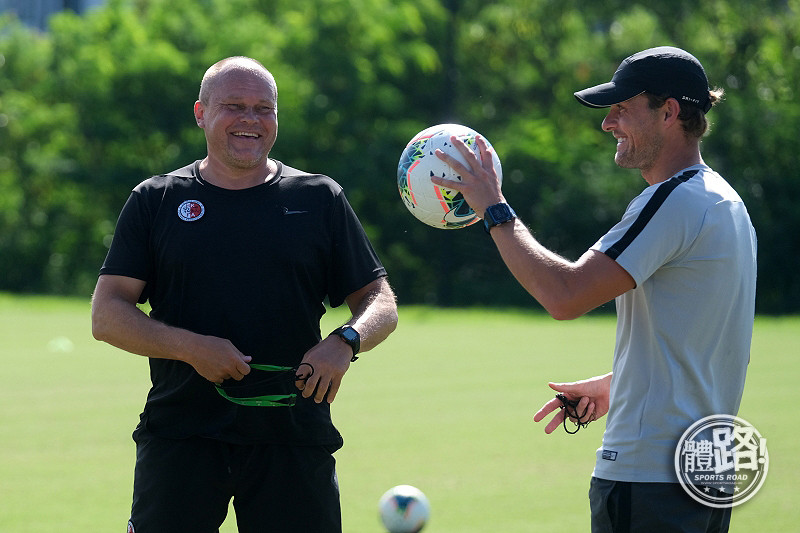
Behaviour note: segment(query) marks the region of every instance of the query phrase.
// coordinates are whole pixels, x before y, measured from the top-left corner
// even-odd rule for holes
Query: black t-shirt
[[[100,274],[125,276],[147,281],[140,302],[150,301],[153,319],[198,333],[229,339],[242,353],[252,356],[252,363],[297,367],[306,351],[320,341],[320,322],[326,296],[333,307],[343,304],[345,297],[386,273],[339,185],[327,176],[303,172],[278,163],[277,177],[267,183],[243,190],[222,189],[202,180],[197,162],[168,174],[151,177],[134,188],[119,217],[114,238]],[[341,437],[331,422],[329,405],[298,397],[295,407],[241,407],[219,396],[213,384],[199,375],[190,365],[179,361],[150,358],[151,385],[141,422],[156,435],[173,438],[197,435],[235,442],[269,442],[297,445],[316,444],[341,445]],[[255,369],[236,387],[258,382],[263,376]],[[286,392],[297,392],[290,380],[285,381]]]

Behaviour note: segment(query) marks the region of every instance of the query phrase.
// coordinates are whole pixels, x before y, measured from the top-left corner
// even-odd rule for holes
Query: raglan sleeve
[[[659,203],[652,201],[652,190],[641,193],[630,203],[621,220],[594,244],[591,249],[598,250],[613,259],[628,272],[638,285],[647,279],[660,268],[679,258],[686,250],[696,235],[696,230],[691,227],[695,218],[688,206],[682,205],[680,194],[671,194],[667,200]]]

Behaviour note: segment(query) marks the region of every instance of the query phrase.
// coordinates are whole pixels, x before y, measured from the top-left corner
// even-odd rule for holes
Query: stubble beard
[[[226,159],[229,166],[241,170],[249,170],[257,167],[265,162],[267,158],[267,154],[262,154],[256,158],[247,158],[247,159],[238,157],[228,152]]]
[[[237,154],[237,153],[232,147],[228,146],[224,151],[225,157],[225,163],[232,168],[243,170],[250,170],[257,167],[267,161],[270,150],[263,146],[255,155],[248,157],[243,157]]]
[[[647,139],[642,139],[637,143],[637,147],[630,146],[630,140],[628,149],[624,152],[615,154],[615,162],[620,168],[638,169],[644,172],[652,168],[662,147],[662,139],[655,135],[650,135]]]

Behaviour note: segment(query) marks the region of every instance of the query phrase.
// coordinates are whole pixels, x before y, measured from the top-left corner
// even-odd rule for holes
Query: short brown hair
[[[709,126],[708,121],[703,110],[699,107],[690,103],[679,101],[680,109],[678,117],[681,121],[683,130],[687,136],[700,139],[708,130]],[[658,109],[664,105],[669,96],[665,95],[657,95],[649,93],[645,93],[648,98],[650,109]],[[709,99],[712,107],[724,98],[724,90],[720,88],[715,88],[709,91]]]

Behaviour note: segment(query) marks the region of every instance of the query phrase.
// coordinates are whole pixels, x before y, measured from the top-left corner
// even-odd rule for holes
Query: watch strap
[[[483,218],[484,228],[488,235],[494,226],[500,225],[515,219],[517,216],[514,210],[506,203],[499,203],[489,206],[486,210]]]
[[[355,362],[358,358],[357,355],[360,350],[360,334],[351,325],[345,325],[337,328],[331,332],[331,335],[335,335],[342,339],[347,344],[351,347],[353,354],[351,358],[351,362]]]

